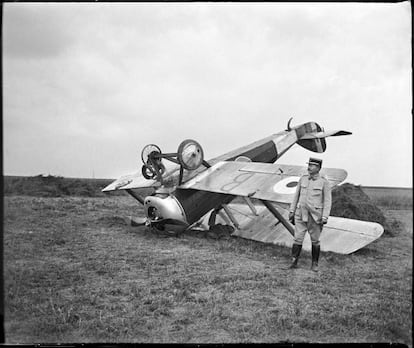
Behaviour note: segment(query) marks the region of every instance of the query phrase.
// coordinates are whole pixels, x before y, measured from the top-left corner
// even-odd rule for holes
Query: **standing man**
[[[308,174],[302,176],[299,180],[293,201],[290,207],[289,220],[295,224],[295,231],[294,242],[292,248],[292,262],[289,268],[296,268],[306,231],[309,232],[312,244],[312,265],[311,269],[316,272],[318,271],[318,263],[320,251],[320,244],[319,240],[323,225],[327,223],[331,208],[331,191],[329,181],[324,177],[319,174],[322,164],[322,160],[310,157],[308,164]]]

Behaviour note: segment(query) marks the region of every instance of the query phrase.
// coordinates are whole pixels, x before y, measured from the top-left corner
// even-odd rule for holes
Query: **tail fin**
[[[297,144],[313,152],[321,153],[326,150],[326,142],[324,138],[308,139],[302,139],[308,134],[316,133],[322,131],[322,129],[317,123],[313,122],[309,122],[304,124],[297,127],[296,130],[297,137],[298,139]]]
[[[320,139],[314,139],[310,140],[310,139],[301,140],[297,141],[297,144],[313,152],[319,153],[323,153],[326,149],[326,142],[324,138]]]
[[[297,144],[313,152],[321,153],[326,150],[326,143],[325,138],[329,136],[339,136],[352,134],[351,132],[342,130],[332,131],[325,132],[317,123],[313,122],[309,122],[294,128],[296,132],[298,140]],[[291,124],[288,124],[289,129]]]

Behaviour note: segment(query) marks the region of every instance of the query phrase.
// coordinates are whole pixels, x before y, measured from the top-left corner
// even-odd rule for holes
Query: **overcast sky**
[[[337,3],[290,4],[286,3],[67,3],[3,3],[3,166],[5,175],[31,175],[46,174],[74,177],[114,178],[140,170],[140,151],[147,143],[157,143],[164,152],[175,152],[183,139],[192,138],[202,144],[206,160],[284,129],[292,116],[294,125],[314,120],[327,130],[343,129],[353,132],[352,136],[328,138],[326,153],[314,154],[296,145],[278,161],[289,164],[304,164],[310,156],[323,158],[325,167],[345,168],[348,172],[347,182],[360,185],[412,187],[411,24],[410,3],[391,4]]]

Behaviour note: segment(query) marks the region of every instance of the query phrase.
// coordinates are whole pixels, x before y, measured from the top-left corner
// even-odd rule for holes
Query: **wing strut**
[[[254,205],[250,199],[251,198],[242,196],[243,199],[249,207],[254,215],[257,216],[258,216],[257,210],[256,209]]]
[[[142,197],[136,193],[131,189],[126,189],[126,192],[129,194],[134,198],[140,203],[143,205],[144,205],[144,201],[143,197]]]
[[[290,233],[293,237],[294,235],[294,229],[289,223],[280,213],[271,203],[265,200],[260,200],[273,215],[281,222]]]
[[[222,204],[222,206],[227,215],[230,219],[234,225],[237,229],[240,229],[240,226],[234,216],[231,212],[227,205],[226,204]]]

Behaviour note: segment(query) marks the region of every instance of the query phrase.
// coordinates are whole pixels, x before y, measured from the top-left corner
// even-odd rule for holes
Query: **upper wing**
[[[253,162],[218,162],[213,166],[198,175],[179,187],[181,189],[195,189],[233,195],[243,196],[281,203],[291,203],[299,178],[307,172],[307,168],[302,166],[287,165]],[[320,173],[327,178],[332,187],[345,180],[347,173],[344,169],[323,168]]]

